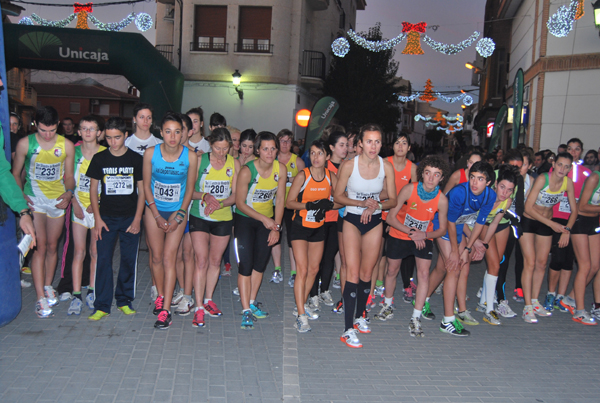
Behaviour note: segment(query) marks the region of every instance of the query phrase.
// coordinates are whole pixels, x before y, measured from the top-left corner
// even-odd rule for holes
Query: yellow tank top
[[[56,199],[65,192],[64,181],[65,169],[64,164],[66,157],[66,138],[57,134],[54,146],[48,150],[44,150],[37,141],[36,134],[32,134],[28,136],[29,146],[25,161],[26,177],[26,182],[24,188],[24,193],[29,196],[40,197],[44,197],[50,199]]]
[[[75,146],[74,172],[74,176],[76,184],[75,189],[75,196],[82,206],[86,209],[90,206],[91,202],[90,197],[90,179],[86,174],[91,161],[85,158],[82,152],[82,145]],[[106,147],[100,145],[97,152],[105,151]],[[101,192],[101,183],[99,180],[98,185],[98,196]]]
[[[250,169],[251,175],[251,179],[248,185],[248,191],[245,203],[259,213],[271,218],[273,217],[274,211],[273,206],[274,208],[273,200],[277,193],[279,176],[279,164],[277,161],[273,164],[271,173],[268,178],[263,178],[258,172],[255,166],[256,159],[247,163],[246,166]],[[236,208],[236,213],[245,216],[246,215]]]
[[[231,155],[227,155],[227,159],[222,169],[217,170],[210,165],[210,153],[205,153],[202,156],[195,188],[195,192],[206,192],[210,194],[220,201],[227,199],[232,193],[233,178],[235,173],[235,160]],[[209,216],[205,215],[204,210],[205,206],[202,200],[193,200],[190,214],[196,217],[209,221],[229,221],[233,219],[231,206],[224,207],[214,212]]]
[[[298,156],[297,155],[292,153],[292,154],[289,161],[285,164],[287,169],[286,193],[286,201],[293,181],[296,176],[298,173],[297,160]]]

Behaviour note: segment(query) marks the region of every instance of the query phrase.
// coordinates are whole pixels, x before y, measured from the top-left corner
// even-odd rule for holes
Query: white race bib
[[[61,171],[60,169],[61,163],[49,164],[40,163],[36,162],[35,165],[35,180],[42,181],[46,181],[50,182],[59,180],[61,176]]]
[[[217,199],[221,200],[225,199],[229,197],[231,193],[230,186],[230,181],[226,180],[208,180],[204,182],[204,191],[209,193]]]
[[[563,196],[562,200],[560,202],[559,206],[559,210],[560,212],[570,214],[571,212],[570,204],[568,198],[569,197]],[[577,197],[576,201],[580,200]]]
[[[264,203],[270,201],[274,196],[277,190],[277,188],[275,188],[270,190],[264,189],[256,189],[253,194],[252,197],[252,202],[255,203]]]
[[[470,225],[472,225],[476,222],[478,214],[478,211],[474,213],[460,216],[456,221],[455,224],[468,224],[473,223]]]
[[[180,184],[165,184],[155,180],[154,185],[154,199],[163,202],[179,202],[180,198],[181,186]]]
[[[106,175],[104,181],[105,179],[105,191],[106,195],[129,195],[133,193],[134,189],[134,181],[133,176],[122,176]]]
[[[310,222],[317,222],[315,216],[315,215],[317,212],[317,210],[308,210],[306,216],[305,221]]]
[[[78,191],[84,193],[86,193],[90,191],[90,189],[91,179],[81,172],[78,184]],[[98,182],[98,194],[102,193],[101,192],[101,184],[102,183]]]
[[[411,228],[414,228],[421,231],[426,231],[430,221],[422,221],[418,220],[407,214],[405,218],[405,220],[404,225]]]
[[[541,196],[537,203],[537,204],[542,206],[545,207],[552,207],[561,201],[562,195],[560,194],[555,194],[541,193]],[[569,213],[570,211],[570,206],[569,208]]]

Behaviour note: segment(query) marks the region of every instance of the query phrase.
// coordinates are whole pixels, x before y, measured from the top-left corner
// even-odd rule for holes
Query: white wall
[[[525,0],[514,17],[512,27],[512,34],[510,54],[510,68],[508,78],[508,82],[512,84],[517,71],[520,67],[525,71],[532,65],[533,39],[535,4],[535,0]]]
[[[594,23],[593,10],[589,1],[585,1],[585,15],[573,24],[573,29],[566,38],[558,38],[550,34],[548,35],[547,48],[547,56],[566,55],[576,54],[597,53],[599,49],[599,44],[598,31],[595,27]],[[561,4],[550,4],[550,16],[556,11]]]

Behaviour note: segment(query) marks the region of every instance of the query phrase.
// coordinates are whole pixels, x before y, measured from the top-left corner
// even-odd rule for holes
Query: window
[[[110,105],[108,104],[100,104],[99,107],[99,115],[104,116],[109,116],[110,114]]]
[[[70,102],[70,105],[69,114],[73,115],[80,114],[80,103],[78,102]]]
[[[227,20],[227,6],[206,6],[196,5],[195,10],[194,43],[192,42],[191,50],[196,51],[218,51],[227,52],[226,40]]]
[[[270,42],[271,36],[271,25],[272,7],[254,7],[240,6],[239,35],[236,51],[243,52],[272,53],[272,46]]]

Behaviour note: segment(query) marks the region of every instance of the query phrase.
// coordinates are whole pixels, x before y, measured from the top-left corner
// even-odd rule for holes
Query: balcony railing
[[[235,52],[246,53],[262,53],[273,54],[273,44],[246,43],[235,43]]]
[[[190,42],[190,51],[198,51],[215,52],[219,52],[228,53],[228,43],[212,43],[204,42],[200,43],[196,42]]]
[[[304,50],[303,53],[303,58],[301,76],[306,77],[325,79],[326,65],[326,59],[323,53],[318,51]]]
[[[173,53],[174,45],[156,45],[156,49],[171,63],[173,63]]]

